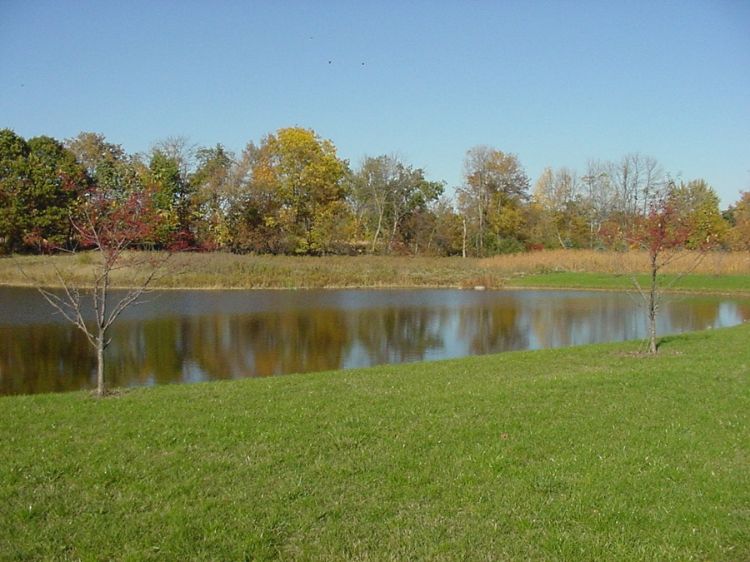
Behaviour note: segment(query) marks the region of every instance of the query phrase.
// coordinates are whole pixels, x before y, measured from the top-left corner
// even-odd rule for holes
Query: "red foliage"
[[[110,251],[119,252],[134,246],[153,246],[155,235],[162,219],[154,205],[153,193],[148,190],[133,192],[123,197],[118,197],[95,186],[86,190],[76,214],[72,220],[82,248],[96,248],[106,252]]]
[[[684,249],[691,236],[690,226],[678,212],[677,208],[668,197],[654,203],[646,216],[641,218],[635,223],[634,233],[630,240],[648,251],[650,255],[655,256],[665,251]]]

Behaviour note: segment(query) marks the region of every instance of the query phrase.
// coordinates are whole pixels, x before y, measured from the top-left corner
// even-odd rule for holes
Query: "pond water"
[[[352,290],[299,290],[295,291],[166,291],[149,294],[147,303],[128,309],[112,328],[106,375],[111,386],[127,386],[193,382],[313,371],[446,358],[523,349],[534,349],[643,338],[645,333],[645,313],[636,296],[624,293],[573,291]],[[84,335],[61,319],[33,289],[0,288],[0,395],[65,391],[94,387],[95,356]],[[659,318],[659,334],[733,325],[750,319],[750,301],[716,297],[673,297],[664,305]]]

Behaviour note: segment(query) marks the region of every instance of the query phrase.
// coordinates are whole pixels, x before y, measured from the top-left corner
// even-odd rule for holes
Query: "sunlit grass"
[[[166,275],[158,279],[154,286],[164,288],[252,288],[431,287],[471,288],[477,286],[496,288],[517,285],[530,285],[532,280],[538,280],[537,286],[617,288],[627,285],[633,273],[644,273],[649,269],[645,253],[632,251],[624,253],[577,250],[555,250],[511,255],[482,259],[453,257],[449,258],[369,256],[342,256],[308,257],[237,255],[226,253],[183,253],[172,256]],[[72,255],[48,256],[22,256],[0,259],[0,284],[25,285],[33,283],[51,286],[59,285],[57,270],[77,284],[89,283],[94,272],[96,256],[90,252]],[[750,252],[717,253],[708,254],[698,261],[691,253],[676,261],[666,272],[674,274],[688,270],[690,274],[676,286],[692,290],[731,291],[738,286],[743,292],[750,277]],[[113,281],[116,286],[130,286],[134,284],[133,272],[126,269],[114,272]],[[730,279],[724,287],[722,277]],[[591,280],[600,279],[599,286]]]
[[[750,345],[750,324],[734,328],[666,338],[657,358],[637,355],[638,343],[613,344],[489,356],[330,373],[131,390],[101,401],[82,393],[0,398],[0,558],[10,560],[711,560],[750,560]]]
[[[480,260],[480,267],[511,273],[581,272],[619,274],[644,273],[649,270],[648,252],[642,251],[614,252],[591,250],[563,250],[559,249],[497,256]],[[731,252],[718,251],[702,254],[695,252],[685,252],[664,270],[668,273],[679,273],[687,271],[697,274],[718,275],[750,275],[750,252]]]

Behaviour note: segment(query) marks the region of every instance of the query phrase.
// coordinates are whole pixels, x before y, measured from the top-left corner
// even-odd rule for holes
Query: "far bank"
[[[295,256],[243,255],[224,253],[180,253],[172,256],[165,275],[152,284],[155,289],[280,289],[324,288],[483,288],[490,289],[519,287],[630,290],[633,286],[633,276],[642,277],[648,269],[647,256],[642,252],[632,251],[623,253],[587,250],[556,250],[516,254],[486,258],[374,256]],[[690,254],[667,271],[667,282],[675,281],[672,289],[680,291],[750,295],[750,252],[715,252],[698,259]],[[60,286],[58,271],[73,285],[84,286],[91,284],[98,256],[90,251],[75,254],[48,256],[14,256],[0,259],[0,284],[14,286],[42,285],[49,287]],[[112,282],[115,287],[128,287],[133,274],[124,269],[114,272]]]

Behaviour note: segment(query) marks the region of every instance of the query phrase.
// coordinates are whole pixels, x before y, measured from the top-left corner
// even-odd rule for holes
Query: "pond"
[[[167,291],[151,293],[147,303],[128,309],[111,329],[112,343],[107,352],[107,377],[111,387],[193,382],[358,367],[378,364],[430,360],[523,349],[534,349],[643,338],[645,333],[645,313],[637,296],[625,293],[572,291],[346,290],[268,291]],[[33,289],[0,287],[0,394],[55,392],[94,387],[95,357],[83,334],[60,318]],[[662,307],[658,329],[660,334],[734,325],[750,319],[750,301],[716,297],[673,297]]]

